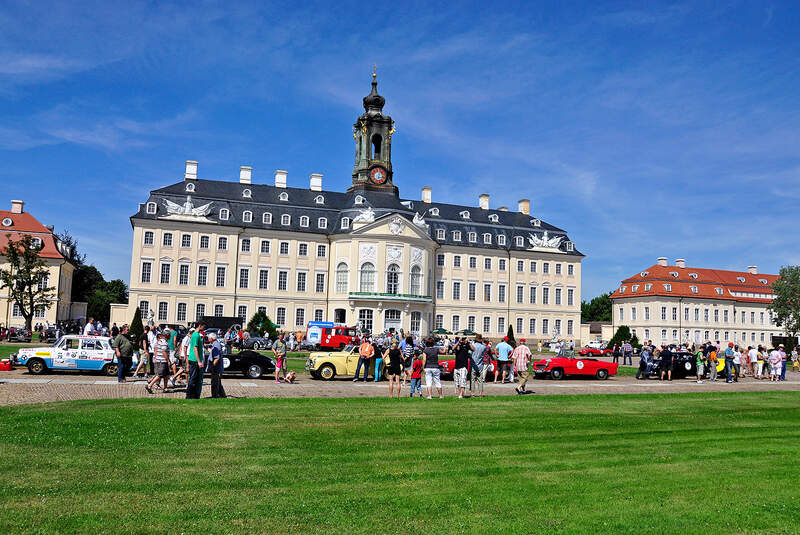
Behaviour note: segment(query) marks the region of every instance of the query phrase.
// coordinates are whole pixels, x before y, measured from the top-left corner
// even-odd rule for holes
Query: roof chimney
[[[666,267],[668,265],[668,261],[667,257],[660,257],[657,259],[657,263],[658,265]]]
[[[757,266],[755,265],[750,265],[752,266],[748,266],[747,269],[749,273],[755,275],[758,273],[757,270]]]
[[[239,180],[241,184],[251,184],[252,170],[252,166],[240,166],[240,175]]]
[[[23,211],[24,201],[20,200],[12,200],[11,203],[11,213],[15,213],[18,214],[23,213]]]
[[[479,206],[481,209],[488,210],[489,208],[489,194],[481,194],[479,197]]]
[[[191,160],[186,160],[185,174],[184,176],[186,180],[196,180],[197,178],[198,162]]]
[[[432,201],[432,188],[428,186],[423,186],[422,189],[421,198],[423,203],[431,203]]]
[[[676,266],[679,268],[685,268],[685,259],[676,259]]]
[[[283,188],[287,188],[287,178],[288,172],[285,170],[275,170],[275,187]]]
[[[508,211],[508,207],[504,206],[502,206],[497,209],[500,211],[508,212],[506,211]]]
[[[319,173],[311,173],[310,176],[310,191],[322,191],[322,179],[323,175]]]
[[[518,211],[523,214],[528,215],[530,215],[530,201],[527,199],[520,199],[518,202]]]

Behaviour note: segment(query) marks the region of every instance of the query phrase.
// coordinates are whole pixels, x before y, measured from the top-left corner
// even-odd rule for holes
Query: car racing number
[[[577,361],[576,365],[577,369],[582,370],[584,367],[584,363],[581,361]]]

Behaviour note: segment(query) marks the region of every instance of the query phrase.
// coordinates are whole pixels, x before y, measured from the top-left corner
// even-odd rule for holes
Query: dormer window
[[[318,218],[318,228],[321,229],[326,229],[327,227],[327,218]]]
[[[219,211],[219,219],[225,221],[229,220],[229,210],[224,208]]]
[[[643,279],[644,278],[650,273],[646,271],[644,271],[640,273],[640,275]]]
[[[723,289],[719,287],[718,287],[714,289],[718,295],[723,295]]]
[[[497,236],[497,241],[498,245],[503,246],[507,245],[506,244],[506,236],[502,234]]]
[[[632,285],[631,290],[634,294],[635,293],[638,291],[639,288],[639,285]]]
[[[626,290],[626,286],[621,286],[619,290],[620,295],[621,294],[624,294]]]
[[[303,227],[308,227],[309,225],[309,217],[307,216],[301,216],[300,219],[300,226]]]
[[[696,285],[692,285],[691,287],[690,285],[690,289],[693,294],[697,294],[698,292],[698,287]]]
[[[242,193],[242,197],[245,198],[250,198],[252,197],[252,193],[250,189],[244,189]]]
[[[677,273],[679,272],[673,271],[669,273],[671,274],[670,275],[674,277],[674,278],[678,278],[679,274]]]
[[[354,200],[354,204],[357,205],[363,205],[365,200],[363,196],[359,195],[357,195]]]
[[[695,279],[699,278],[698,277],[698,274],[696,273],[689,273],[689,277]]]
[[[769,282],[765,279],[759,279],[759,282],[763,284],[763,285],[767,285],[768,283]]]
[[[740,276],[738,277],[737,278],[737,279],[740,283],[744,283],[745,282],[745,278]]]
[[[319,195],[315,197],[315,203],[318,204],[324,204],[324,197],[323,195]]]
[[[42,247],[43,243],[42,239],[37,237],[33,237],[31,243],[31,248],[34,249],[38,249]]]
[[[477,241],[477,233],[473,232],[469,232],[468,235],[468,239],[470,243],[476,243]]]
[[[188,192],[195,192],[195,184],[193,183],[187,183],[185,187],[185,191]]]
[[[671,284],[668,283],[663,285],[666,292],[670,292],[672,291],[672,287]]]
[[[445,230],[443,229],[437,229],[437,239],[440,240],[445,240]]]
[[[262,223],[265,224],[271,224],[272,222],[272,214],[269,212],[264,212],[262,215]]]
[[[574,243],[570,241],[567,241],[566,244],[566,248],[568,252],[570,252],[574,251]]]
[[[497,214],[490,214],[489,217],[489,221],[492,223],[498,223],[499,217]]]
[[[652,283],[648,283],[646,284],[645,285],[645,291],[648,292],[650,291],[652,287]]]
[[[279,196],[279,200],[284,202],[289,200],[289,197],[287,192],[282,192]]]
[[[439,216],[439,209],[437,208],[431,208],[428,212],[429,215],[432,216]]]
[[[490,244],[492,243],[492,239],[491,234],[487,233],[484,233],[483,236],[483,243],[486,244]]]
[[[541,225],[541,221],[538,219],[532,219],[531,221],[531,225],[535,227],[540,227]]]
[[[453,231],[452,233],[452,237],[453,241],[461,241],[461,232],[459,231]]]
[[[349,229],[350,225],[350,218],[346,217],[343,217],[341,220],[341,228],[344,229]]]
[[[518,236],[516,237],[515,238],[515,243],[516,247],[524,247],[524,239],[522,236]]]
[[[288,226],[291,224],[291,216],[287,214],[283,214],[281,217],[281,225]]]
[[[156,203],[152,202],[148,202],[146,206],[146,213],[149,214],[156,214],[157,208],[157,207]]]
[[[242,216],[243,222],[248,223],[252,222],[252,212],[250,211],[244,211]]]
[[[466,211],[461,211],[459,214],[460,217],[465,220],[469,220],[470,218],[470,212],[465,210]]]

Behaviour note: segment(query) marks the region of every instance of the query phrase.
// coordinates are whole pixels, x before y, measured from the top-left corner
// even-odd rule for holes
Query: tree
[[[607,349],[613,349],[614,345],[620,345],[624,342],[632,339],[630,328],[625,325],[619,327],[614,335],[607,345]]]
[[[279,334],[276,326],[267,316],[267,322],[265,327],[268,338],[273,341],[277,340]]]
[[[81,264],[75,271],[73,277],[72,298],[74,302],[87,302],[87,315],[105,323],[109,321],[111,303],[128,303],[128,287],[122,280],[118,279],[106,282],[100,271],[93,265]]]
[[[612,320],[612,302],[610,298],[612,291],[593,298],[590,302],[581,301],[581,321],[586,323],[591,322],[606,322]]]
[[[266,324],[269,319],[264,311],[257,311],[250,319],[247,325],[246,330],[251,333],[256,333],[260,336],[263,336],[266,331]]]
[[[506,336],[508,337],[509,341],[512,345],[516,343],[514,336],[513,326],[510,323],[508,329]]]
[[[144,331],[142,320],[142,316],[141,311],[139,307],[137,307],[133,318],[129,327],[129,333],[133,342],[135,347],[138,347],[137,343],[142,338]]]
[[[7,246],[1,252],[9,266],[8,269],[0,269],[0,281],[8,290],[10,301],[18,306],[21,314],[25,320],[25,329],[31,329],[33,316],[37,309],[48,309],[53,303],[52,299],[55,295],[55,287],[48,287],[49,275],[45,262],[39,255],[44,244],[35,242],[32,236],[24,235],[16,242],[9,233]]]
[[[77,248],[78,242],[70,233],[66,228],[63,232],[55,234],[56,238],[64,245],[64,253],[67,260],[77,267],[83,266],[87,255],[79,253]]]
[[[91,295],[95,290],[103,288],[105,284],[105,279],[98,269],[91,265],[83,264],[77,267],[73,275],[72,298],[72,302],[89,302]]]
[[[786,335],[790,337],[790,345],[795,346],[796,337],[800,330],[800,266],[784,266],[780,270],[778,279],[771,284],[771,288],[776,296],[768,306],[773,315],[773,319],[776,325],[783,328]],[[792,347],[786,348],[791,352]]]

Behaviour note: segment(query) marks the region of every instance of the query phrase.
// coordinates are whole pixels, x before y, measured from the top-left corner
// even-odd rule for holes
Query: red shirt
[[[411,378],[413,379],[415,378],[420,379],[422,375],[423,365],[421,359],[415,359],[412,366],[412,371]]]

